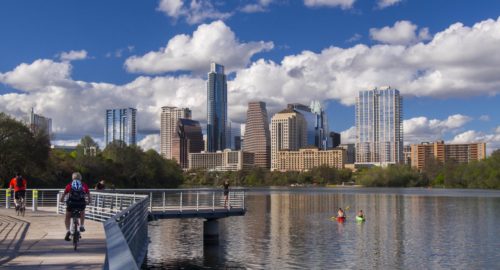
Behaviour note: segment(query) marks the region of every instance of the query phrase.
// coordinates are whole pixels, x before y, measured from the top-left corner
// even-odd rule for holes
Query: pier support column
[[[218,220],[216,219],[207,219],[204,223],[203,227],[204,227],[203,235],[204,245],[217,245],[219,242],[219,235]]]

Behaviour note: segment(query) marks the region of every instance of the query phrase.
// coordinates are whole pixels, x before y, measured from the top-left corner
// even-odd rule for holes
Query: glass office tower
[[[224,66],[215,63],[211,63],[211,69],[208,74],[207,89],[207,152],[215,152],[219,150],[223,150],[227,147],[226,140],[227,116],[227,78],[224,72]]]
[[[389,87],[365,91],[360,91],[357,98],[356,103],[356,164],[377,165],[385,166],[389,164],[401,163],[403,160],[403,136],[402,113],[402,98],[399,91]]]
[[[121,141],[128,145],[136,145],[136,135],[137,131],[136,126],[136,109],[132,108],[127,108],[125,109],[110,109],[106,110],[105,131],[105,142],[106,146],[110,143],[114,141]]]

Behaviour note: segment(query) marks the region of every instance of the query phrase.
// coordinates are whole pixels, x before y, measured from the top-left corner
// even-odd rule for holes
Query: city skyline
[[[321,100],[325,105],[330,130],[342,133],[343,143],[354,142],[354,101],[358,91],[378,86],[390,85],[400,90],[406,102],[403,121],[405,144],[444,139],[448,143],[486,142],[488,153],[500,147],[499,102],[500,84],[496,78],[500,61],[495,57],[500,41],[497,34],[500,28],[500,4],[489,1],[460,2],[449,6],[436,4],[431,1],[392,1],[393,6],[384,1],[311,1],[287,3],[249,1],[248,6],[235,2],[217,3],[207,0],[204,11],[192,9],[188,1],[153,1],[146,3],[127,1],[103,3],[91,1],[78,4],[55,1],[41,5],[37,3],[27,4],[6,0],[0,4],[0,21],[5,27],[0,31],[4,38],[0,46],[0,111],[21,119],[33,107],[37,113],[52,119],[55,144],[75,145],[82,136],[89,134],[104,146],[102,113],[106,108],[138,108],[138,144],[147,150],[152,147],[159,151],[161,106],[190,107],[194,117],[205,127],[206,99],[206,71],[211,61],[226,66],[228,90],[228,121],[238,124],[245,123],[247,101],[258,100],[266,102],[269,116],[281,110],[290,102],[308,104],[313,100]],[[174,2],[181,3],[172,9]]]

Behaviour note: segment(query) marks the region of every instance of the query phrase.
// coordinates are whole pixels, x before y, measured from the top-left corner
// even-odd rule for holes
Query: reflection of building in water
[[[288,257],[290,253],[290,232],[291,228],[290,205],[290,196],[287,194],[271,193],[270,225],[271,233],[270,250],[271,252],[269,261],[272,262],[268,269],[279,269],[283,267],[282,263],[282,259]]]

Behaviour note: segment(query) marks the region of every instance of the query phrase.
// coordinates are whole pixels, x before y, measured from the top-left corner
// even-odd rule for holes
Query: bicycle
[[[81,210],[77,209],[73,209],[71,212],[71,217],[73,221],[72,224],[71,233],[72,231],[72,241],[74,248],[75,252],[77,249],[78,243],[81,238],[80,231],[80,226],[79,221],[81,214]]]

